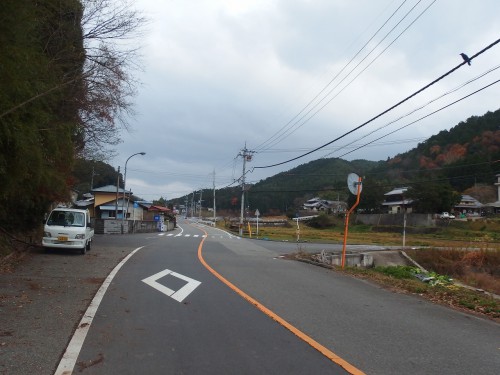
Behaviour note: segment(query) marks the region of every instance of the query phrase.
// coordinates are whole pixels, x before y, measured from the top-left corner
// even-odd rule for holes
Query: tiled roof
[[[92,192],[113,193],[115,193],[116,195],[117,189],[116,185],[107,185],[102,187],[92,189]],[[119,186],[118,192],[122,194],[124,193],[124,189],[120,187]],[[129,190],[125,191],[126,194],[130,194],[133,193]]]

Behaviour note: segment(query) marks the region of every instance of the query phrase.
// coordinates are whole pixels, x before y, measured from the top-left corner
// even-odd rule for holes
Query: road
[[[117,236],[115,241],[125,241],[139,249],[119,269],[105,292],[93,318],[81,323],[59,367],[59,373],[74,364],[74,373],[95,374],[153,374],[334,374],[357,373],[380,374],[498,374],[500,367],[500,334],[499,324],[436,305],[414,296],[393,293],[369,283],[322,268],[282,259],[279,255],[297,250],[297,244],[243,239],[212,228],[180,221],[180,228],[173,232],[157,234]]]

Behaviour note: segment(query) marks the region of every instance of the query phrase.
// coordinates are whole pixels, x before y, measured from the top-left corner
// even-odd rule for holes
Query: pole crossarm
[[[239,231],[239,235],[242,236],[243,235],[244,213],[244,200],[245,188],[246,166],[246,161],[250,162],[252,159],[252,155],[256,152],[247,149],[245,143],[245,146],[238,155],[242,157],[243,161],[243,168],[241,180],[242,191],[241,198],[241,209],[240,216]]]

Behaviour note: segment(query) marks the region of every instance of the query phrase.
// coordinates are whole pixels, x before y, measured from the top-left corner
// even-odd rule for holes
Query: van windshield
[[[62,226],[85,227],[85,216],[83,213],[79,212],[65,211],[59,210],[57,211],[53,211],[47,221],[47,225]]]

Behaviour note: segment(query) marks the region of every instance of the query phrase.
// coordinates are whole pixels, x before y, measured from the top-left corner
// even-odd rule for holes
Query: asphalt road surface
[[[178,229],[172,232],[99,237],[93,250],[82,259],[91,259],[98,269],[99,255],[93,260],[89,256],[121,248],[129,255],[105,280],[80,323],[74,322],[77,328],[59,364],[56,374],[359,374],[500,374],[500,326],[495,322],[433,304],[416,296],[393,293],[370,283],[315,266],[283,259],[280,255],[297,251],[297,244],[243,239],[220,230],[180,220]],[[46,339],[54,345],[34,349],[32,356],[47,351],[47,357],[65,350],[56,346],[62,341]],[[17,374],[15,364],[4,364],[5,373]],[[327,245],[306,244],[307,250],[318,248],[330,249]],[[59,317],[61,329],[68,324]],[[68,260],[78,262],[81,256],[75,256]],[[6,338],[7,350],[14,347]],[[21,352],[15,358],[24,358]],[[0,362],[7,357],[0,355]]]

